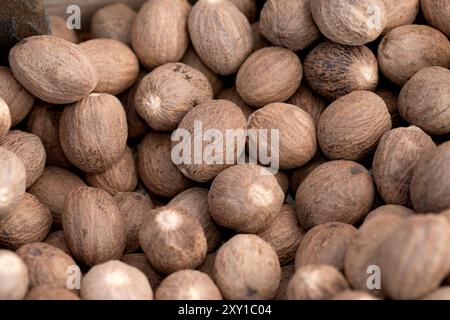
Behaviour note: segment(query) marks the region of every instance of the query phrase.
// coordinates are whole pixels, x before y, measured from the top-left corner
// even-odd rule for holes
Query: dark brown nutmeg
[[[349,244],[354,238],[357,232],[357,229],[348,224],[336,222],[332,222],[319,225],[308,231],[303,238],[298,248],[295,259],[295,267],[298,269],[304,266],[312,264],[323,264],[330,265],[343,272],[345,257]]]
[[[351,224],[355,224],[363,219],[370,210],[374,199],[375,190],[371,176],[368,170],[356,162],[339,160],[340,161],[330,161],[321,165],[308,175],[298,189],[296,196],[297,215],[301,225],[307,230],[319,224],[330,222],[341,222]]]
[[[421,0],[421,8],[424,15],[430,24],[444,33],[448,36],[450,36],[450,20],[448,14],[450,11],[450,2],[447,0]]]
[[[290,280],[293,276],[295,273],[295,268],[294,264],[289,264],[281,267],[281,277],[277,295],[275,296],[275,300],[287,300],[287,287]]]
[[[309,114],[313,120],[315,124],[317,124],[321,115],[326,107],[324,101],[320,98],[314,95],[306,84],[301,84],[297,91],[286,101],[286,103],[294,105],[298,107]]]
[[[254,38],[254,43],[255,41],[254,47],[254,51],[258,51],[260,49],[267,47],[271,45],[269,41],[263,36],[260,29],[260,25],[259,20],[251,25]]]
[[[75,258],[87,265],[91,266],[111,260],[122,258],[126,243],[125,227],[123,219],[115,200],[105,191],[88,187],[81,187],[71,192],[66,198],[65,209],[62,218],[62,222],[66,240],[69,247]]]
[[[28,300],[46,300],[44,301],[56,300],[60,301],[62,300],[66,301],[73,300],[80,300],[80,297],[72,291],[64,288],[51,286],[52,285],[41,285],[31,289],[28,293],[25,299]]]
[[[140,231],[139,237],[141,246],[153,268],[158,272],[166,274],[170,274],[183,269],[196,269],[203,261],[207,252],[207,244],[205,235],[202,227],[196,218],[192,216],[184,209],[178,207],[174,207],[169,205],[155,210],[152,213],[146,220]]]
[[[147,259],[145,254],[141,253],[134,253],[130,254],[126,254],[123,256],[121,261],[131,266],[136,268],[142,272],[147,278],[153,290],[156,291],[159,286],[162,279],[160,275],[155,271],[149,263]]]
[[[398,128],[387,132],[381,139],[374,157],[372,169],[373,177],[378,190],[384,201],[389,204],[395,204],[408,206],[410,203],[409,189],[415,166],[421,157],[434,149],[435,145],[433,139],[417,127],[414,126],[406,128]]]
[[[313,170],[322,164],[328,161],[322,154],[321,152],[318,152],[314,158],[309,162],[305,165],[301,167],[294,170],[291,174],[289,183],[291,192],[294,196],[297,192],[298,188],[300,185]]]
[[[20,202],[26,190],[26,170],[21,160],[12,152],[0,146],[0,177],[1,175],[0,184],[1,195],[0,200],[0,219],[14,209]]]
[[[321,149],[325,156],[331,159],[360,160],[375,149],[380,139],[392,127],[391,118],[385,103],[380,97],[373,93],[368,91],[356,91],[342,97],[331,104],[321,115],[318,125],[318,138]]]
[[[217,255],[217,251],[212,253],[207,254],[203,262],[203,263],[196,269],[206,274],[214,281],[214,268],[215,260]]]

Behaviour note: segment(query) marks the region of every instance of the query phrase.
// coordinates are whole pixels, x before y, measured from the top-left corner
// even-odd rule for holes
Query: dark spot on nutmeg
[[[41,250],[34,248],[30,250],[30,254],[33,256],[38,256],[42,255],[42,254]]]
[[[180,65],[176,65],[174,69],[172,70],[175,72],[180,72],[182,68]]]
[[[351,167],[351,171],[350,169],[352,175],[355,175],[361,173],[361,170],[359,168],[355,167],[353,167],[352,169]]]
[[[88,232],[86,229],[82,229],[83,238],[84,236],[85,238]]]
[[[249,297],[253,297],[257,294],[257,290],[254,289],[250,287],[249,286],[246,290],[246,296]]]

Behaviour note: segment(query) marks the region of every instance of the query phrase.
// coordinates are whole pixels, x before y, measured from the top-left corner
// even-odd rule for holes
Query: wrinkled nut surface
[[[448,0],[421,0],[421,8],[424,15],[430,24],[441,31],[448,36],[450,36],[450,20],[448,17],[448,13],[450,9],[450,4]]]
[[[58,16],[50,15],[49,18],[51,33],[53,36],[64,39],[70,42],[77,44],[78,42],[78,38],[77,33],[73,30],[68,28],[66,22],[67,21],[63,18]]]
[[[386,26],[383,32],[384,34],[399,26],[405,25],[409,25],[413,23],[419,11],[420,4],[420,0],[405,0],[401,1],[395,0],[383,0],[386,9],[387,21]]]

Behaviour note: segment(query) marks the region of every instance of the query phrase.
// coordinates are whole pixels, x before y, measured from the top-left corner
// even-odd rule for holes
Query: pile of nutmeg
[[[137,13],[124,2],[101,7],[92,18],[90,31],[82,33],[69,29],[65,17],[51,16],[52,34],[25,38],[9,51],[9,66],[0,67],[0,299],[144,299],[450,299],[450,0],[198,0],[148,0]],[[276,132],[267,138],[249,132]],[[177,138],[191,139],[181,146]]]

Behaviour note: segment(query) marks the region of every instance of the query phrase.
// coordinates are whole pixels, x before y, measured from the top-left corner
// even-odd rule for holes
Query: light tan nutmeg
[[[80,297],[72,291],[65,288],[50,286],[52,285],[41,285],[31,289],[26,296],[26,300],[43,300],[48,301],[55,300],[59,301],[80,300]]]
[[[331,300],[339,300],[343,301],[348,300],[379,300],[378,298],[364,291],[352,290],[348,289],[350,290],[345,290],[333,296]]]
[[[139,175],[142,181],[149,190],[156,195],[171,198],[190,187],[190,181],[177,168],[172,162],[171,151],[171,138],[169,134],[149,133],[143,140],[140,145],[138,151],[138,169]]]
[[[138,184],[138,178],[137,165],[133,150],[127,146],[121,158],[110,167],[104,171],[100,172],[92,172],[86,174],[86,180],[89,186],[104,190],[114,196],[116,194],[120,192],[134,191]]]
[[[303,74],[302,64],[297,55],[291,51],[287,49],[279,47],[268,47],[259,50],[252,54],[244,63],[239,70],[236,80],[236,87],[239,94],[248,105],[255,107],[261,107],[274,102],[283,102],[292,96],[299,87]]]
[[[96,11],[91,20],[91,32],[94,38],[109,38],[118,40],[125,44],[129,45],[131,42],[131,35],[132,25],[136,16],[136,12],[126,4],[120,3],[113,3],[105,6]]]
[[[169,202],[170,205],[184,209],[191,215],[196,218],[202,226],[206,237],[208,248],[208,252],[214,251],[221,239],[221,232],[216,223],[212,219],[209,209],[208,200],[208,189],[200,188],[190,188],[180,193]]]
[[[450,286],[443,286],[441,287],[435,291],[426,295],[427,296],[422,297],[421,300],[450,300]]]
[[[24,298],[28,290],[29,284],[28,270],[26,265],[22,259],[17,254],[12,251],[0,249],[0,300],[19,300]]]
[[[26,186],[29,187],[41,176],[44,170],[46,159],[46,153],[40,138],[33,134],[18,130],[8,131],[6,136],[1,141],[1,146],[6,149],[14,153],[23,163],[26,171]]]
[[[205,75],[199,71],[182,63],[169,63],[155,69],[141,80],[135,96],[135,106],[138,113],[154,130],[165,131],[171,131],[175,129],[187,113],[196,106],[213,98],[213,93],[211,85]]]
[[[62,104],[73,103],[87,96],[96,87],[98,80],[95,68],[88,57],[80,47],[66,40],[52,36],[35,36],[24,39],[11,49],[9,56],[9,63],[16,79],[30,92],[35,96],[46,102],[57,104]],[[58,68],[59,72],[55,72],[55,68]]]
[[[311,5],[312,15],[322,34],[332,41],[341,44],[355,46],[366,44],[378,38],[385,28],[387,21],[387,12],[383,0],[361,0],[357,1],[351,0],[312,0]]]
[[[59,130],[61,145],[66,157],[76,166],[80,169],[86,172],[101,172],[108,168],[121,158],[126,147],[127,135],[128,134],[126,116],[123,106],[117,98],[108,94],[91,94],[77,103],[69,106],[65,108],[60,120],[60,126]]]
[[[11,127],[11,116],[9,108],[5,101],[0,97],[0,142],[7,133]]]
[[[265,168],[254,164],[240,164],[231,167],[220,173],[214,180],[211,186],[208,197],[209,209],[214,220],[221,226],[243,233],[257,233],[267,229],[280,211],[284,200],[284,194],[274,175]]]
[[[21,160],[12,152],[0,146],[0,176],[2,177],[0,180],[0,218],[12,211],[20,202],[26,190],[26,170]]]
[[[61,38],[73,43],[78,43],[78,37],[76,31],[68,28],[67,24],[65,19],[59,16],[51,15],[49,17],[50,24],[51,34],[56,37]]]
[[[29,271],[30,287],[36,287],[42,285],[49,285],[54,287],[67,288],[69,278],[72,274],[71,272],[78,266],[72,258],[61,250],[46,243],[38,242],[34,243],[28,244],[22,246],[17,250],[17,254],[21,257],[26,264]]]
[[[277,293],[281,275],[281,270],[278,258],[274,249],[266,242],[256,235],[240,234],[233,237],[219,249],[216,258],[214,268],[215,281],[222,293],[224,298],[230,300],[266,300],[274,298]]]
[[[60,225],[62,220],[62,216],[64,209],[64,205],[66,198],[71,191],[79,187],[86,186],[86,184],[75,174],[67,170],[56,167],[46,167],[42,175],[27,191],[32,194],[48,207],[52,213],[54,223]]]
[[[423,13],[427,20],[430,24],[444,33],[448,36],[450,36],[450,20],[449,16],[450,8],[450,1],[446,0],[421,0],[421,8]]]
[[[222,296],[216,285],[207,274],[194,270],[181,270],[174,273],[165,278],[161,283],[155,295],[155,300],[222,300]]]
[[[72,255],[69,248],[68,247],[65,239],[64,232],[63,230],[61,230],[57,231],[51,232],[45,240],[45,244],[46,243],[52,246],[61,250],[67,254],[71,256]]]
[[[356,91],[342,97],[331,104],[321,115],[318,125],[318,138],[321,150],[329,159],[336,159],[357,160],[361,159],[375,149],[380,139],[392,127],[391,117],[385,103],[382,98],[371,92],[367,91]]]
[[[355,224],[363,219],[369,212],[372,206],[375,191],[372,178],[368,170],[358,163],[351,161],[337,160],[339,161],[330,161],[319,166],[315,170],[311,172],[299,187],[296,196],[296,201],[297,215],[300,222],[304,229],[308,230],[317,225],[329,222],[341,222],[351,224]]]
[[[409,187],[415,167],[420,158],[435,148],[435,145],[430,136],[417,127],[413,126],[406,128],[397,128],[389,131],[383,135],[377,148],[373,161],[372,171],[375,183],[380,194],[386,203],[391,204],[405,205],[406,206],[410,205]]]
[[[319,97],[314,94],[311,90],[308,85],[302,83],[295,93],[285,102],[288,104],[295,105],[310,115],[313,120],[315,124],[317,124],[321,115],[325,109],[326,105],[324,101]]]
[[[130,254],[127,254],[122,257],[121,261],[131,266],[136,268],[142,272],[147,278],[153,290],[156,291],[160,284],[162,280],[161,276],[157,273],[149,263],[144,253],[134,253]]]
[[[90,59],[97,73],[98,82],[93,92],[106,93],[116,95],[123,92],[134,84],[139,74],[139,63],[138,59],[132,50],[126,44],[114,39],[94,39],[79,44],[79,46]]]
[[[69,247],[75,258],[86,265],[91,266],[110,260],[122,258],[126,243],[125,227],[123,218],[121,213],[114,198],[104,191],[88,187],[80,187],[69,194],[66,199],[64,213],[62,217],[62,222],[66,240]]]
[[[287,300],[326,300],[331,298],[340,292],[349,289],[348,283],[342,274],[335,268],[329,265],[317,264],[313,264],[299,268],[289,282],[287,289]]]
[[[197,53],[203,62],[218,75],[229,75],[236,73],[246,58],[250,55],[253,50],[254,42],[252,30],[249,22],[242,12],[228,0],[200,0],[195,4],[189,17],[189,31],[192,43]]]
[[[312,18],[311,9],[311,0],[270,0],[265,2],[264,6],[261,12],[260,23],[261,32],[269,41],[275,45],[282,46],[294,51],[302,50],[306,48],[320,37],[320,32]]]
[[[85,300],[153,300],[153,292],[148,280],[144,274],[139,270],[120,261],[113,260],[95,266],[83,277],[81,285],[81,298]]]
[[[20,203],[12,211],[0,218],[0,245],[5,248],[16,249],[25,244],[42,241],[46,238],[50,231],[52,224],[52,217],[49,209],[45,206],[35,197],[29,193],[25,193]]]
[[[189,45],[188,21],[191,7],[187,0],[174,0],[170,1],[164,0],[151,0],[145,3],[137,15],[133,24],[131,40],[132,46],[142,64],[149,70],[167,63],[181,60]]]
[[[386,33],[399,26],[404,25],[409,25],[413,23],[419,11],[420,4],[420,0],[405,0],[401,1],[395,0],[383,0],[386,10],[387,22],[383,33]]]
[[[407,218],[412,216],[415,212],[411,209],[400,205],[395,205],[389,204],[387,205],[383,205],[373,210],[368,214],[364,220],[364,223],[368,221],[373,218],[380,216],[393,216],[403,218]]]
[[[13,127],[23,120],[32,109],[35,97],[28,92],[14,77],[10,69],[6,67],[0,66],[0,96],[5,102],[9,108],[11,119],[11,126]]]
[[[279,167],[282,169],[290,169],[302,166],[309,162],[317,152],[318,146],[316,134],[316,127],[312,118],[303,110],[293,105],[282,103],[272,103],[252,113],[248,121],[248,129],[252,130],[256,133],[249,135],[249,145],[258,145],[258,152],[267,155],[276,155],[279,159]],[[278,142],[272,141],[275,131],[278,135]],[[266,130],[269,137],[268,139],[264,134],[261,135],[261,130]]]
[[[425,68],[433,66],[439,66],[445,68],[450,67],[450,43],[445,35],[435,29],[425,25],[407,25],[398,27],[386,34],[379,45],[378,50],[378,60],[381,71],[388,79],[399,86],[403,86],[415,73]]]
[[[140,231],[139,237],[141,246],[153,268],[160,273],[169,274],[184,269],[194,269],[201,265],[207,253],[207,244],[205,235],[202,227],[196,218],[192,216],[184,209],[168,205],[155,210],[152,213],[145,221]]]

